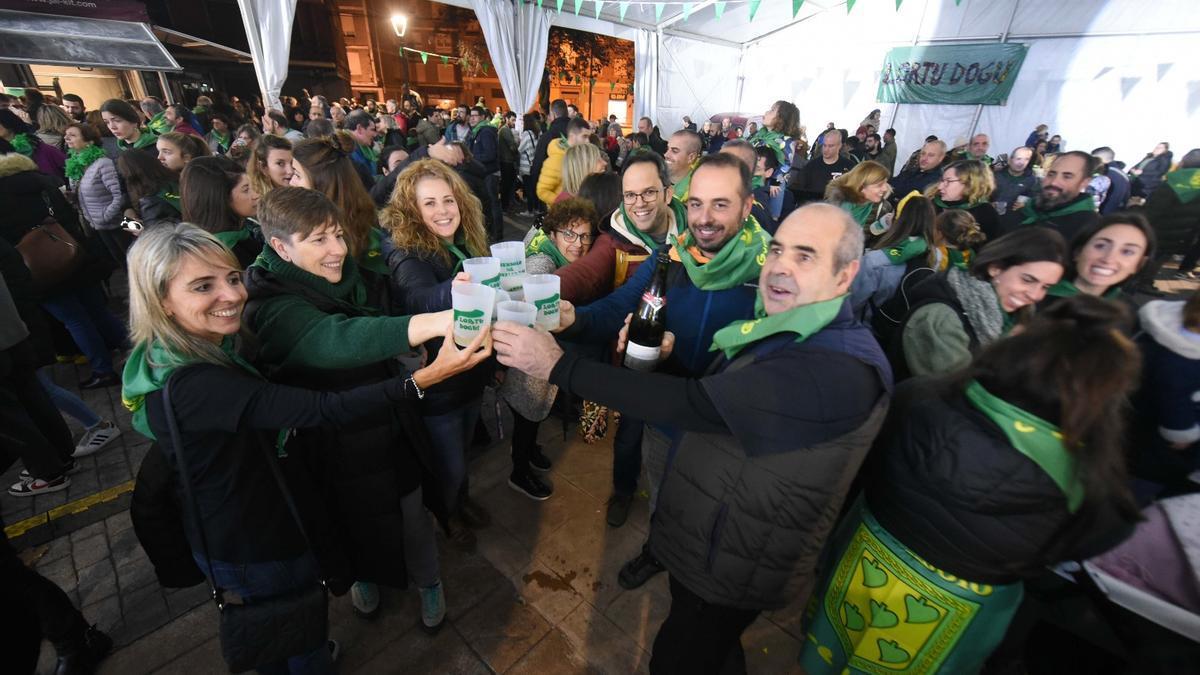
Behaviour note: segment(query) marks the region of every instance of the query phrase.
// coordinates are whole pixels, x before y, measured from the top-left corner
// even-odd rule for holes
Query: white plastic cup
[[[534,305],[529,303],[517,301],[505,301],[497,303],[497,321],[510,321],[525,326],[534,327],[538,313],[538,308]]]
[[[501,270],[499,258],[494,257],[477,257],[464,260],[462,266],[464,271],[471,275],[471,283],[479,283],[494,288],[500,288],[500,278]]]
[[[537,325],[551,331],[557,329],[560,324],[559,304],[560,298],[560,277],[553,274],[542,274],[525,276],[523,288],[526,302],[534,305],[538,308]]]
[[[490,324],[496,290],[475,282],[466,284],[454,284],[452,288],[452,302],[454,326],[453,330],[455,343],[461,347],[467,347],[485,326]]]
[[[493,256],[499,260],[500,266],[500,288],[507,291],[520,289],[520,277],[526,274],[525,255],[525,245],[521,242],[501,242],[491,245],[490,249]]]

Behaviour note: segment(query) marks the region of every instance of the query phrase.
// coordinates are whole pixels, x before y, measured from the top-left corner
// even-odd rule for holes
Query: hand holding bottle
[[[669,331],[664,331],[659,349],[658,361],[661,362],[667,359],[672,352],[675,340],[674,334]],[[617,353],[624,353],[628,339],[628,333],[633,314],[631,313],[626,316],[624,324],[618,334],[618,338],[616,348]]]

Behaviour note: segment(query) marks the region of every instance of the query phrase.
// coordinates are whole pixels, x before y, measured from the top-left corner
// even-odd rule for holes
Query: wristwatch
[[[417,400],[422,400],[426,393],[418,386],[413,375],[410,375],[405,381],[406,388],[412,387],[410,389],[415,393]]]

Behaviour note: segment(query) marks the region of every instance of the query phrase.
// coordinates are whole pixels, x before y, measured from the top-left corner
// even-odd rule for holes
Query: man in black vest
[[[671,611],[656,636],[649,668],[651,673],[709,673],[744,662],[739,637],[762,611],[781,608],[810,594],[816,578],[815,566],[851,483],[887,411],[892,374],[881,351],[868,330],[856,322],[845,299],[858,267],[863,241],[862,229],[842,209],[817,203],[794,211],[783,223],[770,246],[759,279],[760,308],[755,319],[735,321],[712,337],[718,360],[703,377],[682,377],[633,371],[564,354],[551,335],[507,322],[496,323],[493,334],[500,363],[552,382],[578,396],[618,409],[636,409],[646,421],[680,428],[652,522],[650,546],[670,574]]]

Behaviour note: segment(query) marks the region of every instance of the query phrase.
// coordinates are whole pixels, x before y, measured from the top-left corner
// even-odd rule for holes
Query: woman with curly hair
[[[452,308],[451,287],[454,282],[473,281],[462,270],[462,260],[489,255],[481,203],[454,169],[439,160],[425,159],[411,163],[398,177],[392,196],[379,219],[390,235],[395,248],[387,253],[386,262],[390,272],[391,307],[394,315],[438,311]],[[483,389],[492,378],[494,360],[442,382],[426,391],[421,403],[423,421],[438,451],[436,470],[451,519],[443,524],[449,536],[466,545],[474,536],[466,529],[486,526],[491,520],[484,508],[469,498],[465,454],[479,417]],[[434,340],[426,345],[430,358],[435,358],[442,342]]]
[[[995,180],[992,172],[986,164],[977,160],[964,160],[950,163],[943,171],[941,179],[925,189],[925,196],[932,199],[937,213],[950,209],[966,210],[973,216],[983,232],[991,239],[998,236],[999,215],[988,199],[995,189]]]

